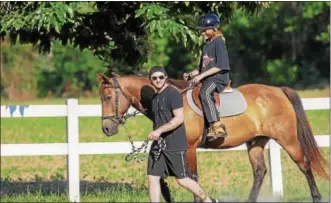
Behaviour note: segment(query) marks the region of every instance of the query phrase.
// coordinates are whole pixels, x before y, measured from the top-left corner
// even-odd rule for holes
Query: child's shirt
[[[199,69],[200,73],[204,72],[214,67],[221,69],[223,70],[219,72],[206,78],[204,78],[202,82],[210,82],[211,80],[215,82],[219,82],[224,85],[228,84],[229,80],[230,80],[229,73],[230,69],[228,53],[223,39],[219,37],[217,37],[211,41],[209,41],[203,46],[202,53],[200,60],[200,62]]]

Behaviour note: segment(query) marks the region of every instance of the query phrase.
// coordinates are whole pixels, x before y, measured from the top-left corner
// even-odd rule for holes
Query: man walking
[[[149,196],[151,202],[160,202],[161,191],[160,184],[160,177],[174,176],[178,184],[198,196],[204,202],[217,202],[217,200],[210,198],[197,182],[190,178],[189,177],[186,159],[187,141],[184,123],[183,101],[182,96],[176,88],[171,86],[166,83],[167,75],[165,69],[159,66],[155,66],[150,69],[149,76],[150,80],[156,91],[156,94],[152,102],[152,112],[153,130],[147,137],[153,141],[149,155],[147,171],[149,188]]]

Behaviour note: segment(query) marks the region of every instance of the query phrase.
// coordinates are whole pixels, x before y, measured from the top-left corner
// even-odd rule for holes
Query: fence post
[[[274,198],[275,197],[283,197],[283,186],[282,173],[281,156],[280,145],[273,140],[270,140],[269,143],[269,162],[270,174],[270,178],[271,186]]]
[[[72,202],[80,202],[80,193],[79,195],[80,190],[79,155],[78,147],[79,141],[79,131],[78,108],[78,99],[67,99],[67,144],[68,148],[67,163],[67,174],[69,190],[69,200]]]

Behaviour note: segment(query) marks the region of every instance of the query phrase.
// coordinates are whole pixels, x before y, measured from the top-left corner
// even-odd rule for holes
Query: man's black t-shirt
[[[161,92],[154,97],[152,101],[152,111],[153,129],[155,130],[161,126],[167,123],[174,118],[173,110],[183,107],[183,100],[182,96],[178,90],[171,86],[168,86]],[[160,136],[165,139],[166,143],[166,147],[164,151],[178,151],[187,149],[187,140],[186,136],[185,127],[183,123],[175,129],[171,131],[165,132]],[[153,141],[152,148],[158,148],[157,141]]]
[[[219,72],[211,76],[210,76],[203,80],[203,82],[208,82],[212,81],[217,83],[221,83],[222,85],[226,85],[229,81],[229,74],[230,68],[228,54],[225,44],[224,40],[222,38],[218,37],[208,42],[203,46],[202,52],[202,56],[201,54],[199,69],[200,73],[204,72],[214,67],[222,69],[223,70]]]

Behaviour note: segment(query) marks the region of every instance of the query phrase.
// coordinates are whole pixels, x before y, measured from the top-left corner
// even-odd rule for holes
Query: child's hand
[[[188,73],[184,73],[183,75],[183,79],[186,81],[188,81],[190,76],[190,74]]]
[[[195,85],[199,84],[202,79],[203,78],[199,75],[198,75],[194,77],[192,81],[192,84]]]

